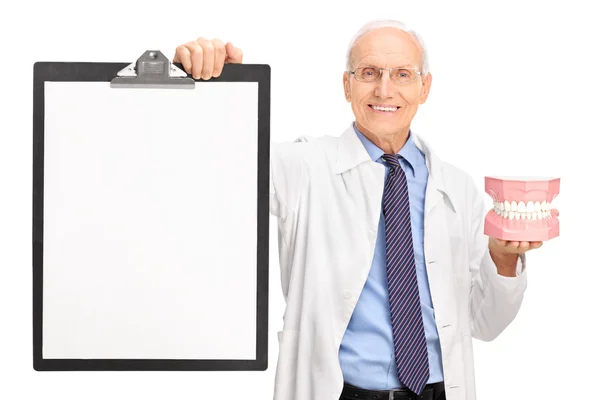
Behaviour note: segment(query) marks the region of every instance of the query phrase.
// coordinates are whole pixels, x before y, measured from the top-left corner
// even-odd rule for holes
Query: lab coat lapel
[[[343,133],[339,138],[335,164],[333,168],[336,174],[340,174],[349,196],[355,208],[355,215],[366,215],[366,231],[374,246],[381,209],[381,205],[384,187],[385,167],[373,161],[351,125]]]
[[[448,208],[445,204],[446,200],[452,208],[451,197],[443,179],[441,161],[433,152],[430,146],[421,138],[415,135],[414,140],[418,148],[425,154],[427,166],[429,171],[425,199],[424,230],[424,246],[425,262],[428,275],[433,304],[436,311],[436,321],[438,325],[438,329],[448,327],[454,324],[450,305],[454,299],[454,285],[449,283],[453,281],[452,270],[452,252],[449,235],[447,217]],[[444,348],[446,343],[441,343]]]

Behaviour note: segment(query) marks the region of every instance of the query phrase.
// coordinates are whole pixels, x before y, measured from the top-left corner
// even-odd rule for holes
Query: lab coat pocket
[[[297,366],[298,356],[298,337],[299,331],[295,330],[284,330],[278,332],[279,353],[275,381],[275,399],[291,399],[296,398]]]

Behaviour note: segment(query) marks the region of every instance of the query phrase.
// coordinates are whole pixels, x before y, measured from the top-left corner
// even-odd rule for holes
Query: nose
[[[389,75],[388,71],[384,71],[381,77],[377,83],[375,93],[377,97],[384,98],[389,98],[393,97],[394,84]]]

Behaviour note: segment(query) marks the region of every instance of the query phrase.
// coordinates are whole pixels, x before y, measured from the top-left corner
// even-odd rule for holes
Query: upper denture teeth
[[[534,207],[534,203],[532,201],[528,201],[527,206],[527,212],[533,212],[535,211]]]
[[[493,212],[500,217],[512,220],[540,220],[551,217],[551,203],[546,201],[538,202],[529,201],[525,203],[524,201],[513,201],[509,202],[508,200],[500,201],[502,200],[493,201]]]

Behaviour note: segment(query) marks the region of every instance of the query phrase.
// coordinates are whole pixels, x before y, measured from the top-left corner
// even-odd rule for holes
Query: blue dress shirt
[[[394,351],[387,285],[384,217],[382,211],[379,221],[375,252],[368,278],[358,300],[339,349],[339,359],[345,382],[365,389],[380,390],[396,389],[406,387],[398,380]],[[399,159],[400,164],[406,175],[409,194],[411,222],[420,299],[426,338],[430,371],[429,383],[442,382],[443,378],[441,351],[424,260],[424,204],[428,173],[424,155],[416,146],[409,131],[409,138],[398,154],[404,157]],[[385,176],[387,180],[389,169],[381,157],[385,153],[359,131],[355,123],[354,128],[372,160],[385,166]]]

